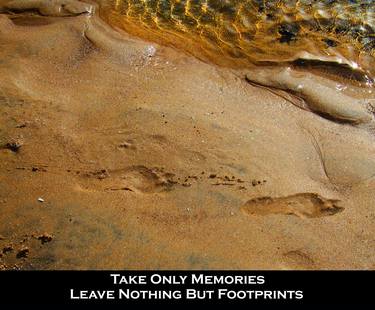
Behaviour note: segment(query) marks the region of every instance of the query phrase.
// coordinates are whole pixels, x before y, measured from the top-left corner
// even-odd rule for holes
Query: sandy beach
[[[269,89],[252,84],[231,69],[198,59],[182,51],[138,38],[118,29],[113,29],[88,13],[71,16],[45,16],[33,11],[4,12],[0,17],[0,269],[375,269],[375,139],[372,122],[367,126],[332,120],[310,110],[301,108]]]

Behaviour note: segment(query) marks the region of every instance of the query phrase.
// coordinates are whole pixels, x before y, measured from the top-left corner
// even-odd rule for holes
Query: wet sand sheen
[[[0,183],[0,237],[2,268],[47,269],[159,268],[208,269],[343,269],[374,268],[374,184],[375,167],[373,135],[369,129],[333,121],[297,107],[266,89],[251,85],[231,70],[202,62],[173,49],[137,39],[121,31],[114,32],[100,23],[89,29],[90,18],[86,15],[71,17],[43,17],[23,12],[18,15],[0,14],[0,43],[0,75],[8,78],[0,80]],[[17,255],[28,248],[26,258]],[[262,197],[271,197],[261,206]]]

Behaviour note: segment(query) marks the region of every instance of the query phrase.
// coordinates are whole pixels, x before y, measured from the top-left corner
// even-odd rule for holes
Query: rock
[[[19,141],[12,141],[7,143],[6,142],[5,148],[10,150],[15,153],[17,153],[18,152],[22,145]]]
[[[16,256],[18,258],[24,258],[28,257],[30,251],[29,250],[27,247],[22,247],[24,248],[21,248],[18,252]]]
[[[152,45],[150,45],[146,48],[145,53],[146,56],[151,58],[151,57],[155,56],[156,52],[156,48]]]
[[[53,237],[53,236],[47,233],[45,233],[41,235],[36,238],[41,241],[42,244],[52,241]]]
[[[13,251],[13,246],[9,245],[4,247],[3,246],[2,253],[5,254],[9,252]]]

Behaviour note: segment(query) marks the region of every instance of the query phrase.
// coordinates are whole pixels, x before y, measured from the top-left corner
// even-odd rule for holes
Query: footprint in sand
[[[121,180],[125,183],[127,188],[133,191],[137,191],[145,193],[151,193],[158,192],[167,191],[171,189],[174,183],[171,179],[174,175],[167,173],[155,168],[151,169],[144,166],[135,166],[129,168],[123,172],[120,172],[120,176]]]
[[[140,165],[138,166],[131,166],[124,169],[114,170],[101,170],[98,172],[93,172],[85,175],[86,178],[100,180],[94,184],[90,184],[96,187],[100,190],[111,191],[125,191],[145,193],[157,193],[171,190],[173,186],[176,182],[173,181],[174,174],[164,172],[162,169],[145,167],[145,166]]]
[[[264,216],[274,214],[294,215],[303,218],[314,218],[333,215],[344,210],[344,208],[337,205],[340,200],[332,199],[326,199],[315,193],[300,193],[284,197],[263,197],[252,199],[246,202],[242,207],[243,212],[249,215],[256,216]]]
[[[292,269],[296,268],[301,269],[312,269],[316,268],[316,263],[310,254],[302,250],[292,250],[282,254],[283,265],[288,269]]]

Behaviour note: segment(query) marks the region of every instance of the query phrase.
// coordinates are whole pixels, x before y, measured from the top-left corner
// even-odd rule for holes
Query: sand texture
[[[304,109],[269,89],[255,85],[231,69],[204,62],[181,51],[133,37],[118,29],[114,30],[92,17],[81,7],[75,7],[63,16],[35,11],[3,11],[0,16],[0,268],[5,269],[354,269],[375,269],[375,143],[371,112],[366,126],[322,116],[313,109]]]

